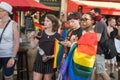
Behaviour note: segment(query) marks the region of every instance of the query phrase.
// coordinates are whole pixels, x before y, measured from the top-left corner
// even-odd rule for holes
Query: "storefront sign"
[[[61,0],[40,0],[40,2],[48,6],[50,6],[59,7],[61,4]]]

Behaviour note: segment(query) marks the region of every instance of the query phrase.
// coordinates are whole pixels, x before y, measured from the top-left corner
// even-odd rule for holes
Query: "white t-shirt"
[[[12,30],[13,26],[12,28],[13,24],[13,21],[10,21],[10,22],[6,28],[2,36],[1,42],[0,45],[0,57],[11,57],[13,53],[14,48],[13,35],[13,28]],[[3,30],[4,29],[0,29],[0,36],[1,34]]]

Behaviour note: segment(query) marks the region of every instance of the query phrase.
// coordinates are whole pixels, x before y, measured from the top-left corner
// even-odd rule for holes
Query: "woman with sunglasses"
[[[93,29],[95,21],[94,20],[94,16],[89,12],[84,14],[83,15],[81,19],[81,26],[83,29],[83,33],[86,32],[94,32],[94,29]]]
[[[92,72],[93,66],[95,61],[95,57],[97,50],[97,45],[98,43],[97,38],[97,34],[95,33],[93,28],[95,20],[94,22],[94,16],[89,12],[90,13],[86,13],[82,15],[81,22],[80,21],[81,27],[82,29],[80,38],[75,42],[77,43],[73,43],[71,47],[70,48],[68,55],[64,62],[59,71],[59,75],[58,80],[90,80],[90,79]]]

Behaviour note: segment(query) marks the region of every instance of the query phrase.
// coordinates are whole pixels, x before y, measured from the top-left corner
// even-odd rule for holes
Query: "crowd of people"
[[[35,58],[35,60],[33,66],[33,80],[56,80],[55,77],[53,79],[53,75],[59,75],[59,69],[55,68],[53,68],[54,56],[55,58],[54,51],[54,45],[55,39],[59,40],[62,45],[64,45],[64,53],[63,58],[61,62],[61,68],[63,64],[64,65],[66,60],[70,54],[71,53],[69,53],[74,44],[77,44],[78,47],[83,46],[92,46],[92,50],[94,46],[94,48],[93,55],[95,52],[95,61],[88,58],[86,59],[91,60],[90,67],[92,71],[90,71],[90,78],[86,80],[97,80],[98,80],[100,76],[103,80],[111,80],[111,78],[116,78],[114,74],[116,64],[117,62],[118,75],[118,79],[120,79],[120,53],[117,47],[120,47],[120,45],[117,46],[116,49],[117,54],[113,57],[109,59],[105,59],[105,55],[103,47],[106,46],[106,40],[111,39],[115,44],[115,40],[116,38],[119,42],[120,40],[120,18],[117,19],[113,17],[111,17],[107,19],[101,14],[101,10],[98,8],[92,8],[89,12],[83,13],[82,14],[78,12],[70,12],[67,17],[67,20],[62,22],[62,25],[59,25],[59,19],[55,16],[52,14],[46,14],[44,20],[44,30],[35,31],[31,31],[30,36],[29,34],[30,40],[30,47],[33,48],[38,48],[38,52]],[[19,47],[19,42],[20,36],[19,38],[20,32],[17,23],[13,20],[10,19],[9,15],[12,14],[12,6],[9,4],[5,2],[1,2],[0,5],[0,68],[2,68],[2,72],[5,80],[13,80],[13,74],[16,61],[17,51],[18,53]],[[105,70],[109,67],[106,64],[107,60],[109,60],[110,64],[110,73],[109,73]],[[89,34],[91,35],[90,36],[95,36],[91,39],[86,40],[86,37],[88,38],[88,36],[84,37],[86,36],[83,36]],[[59,80],[65,80],[69,80],[62,75],[62,79],[59,76]],[[92,44],[88,40],[97,41]],[[84,79],[78,77],[74,79],[80,80]],[[80,60],[87,56],[82,56],[81,58],[77,58]],[[84,43],[82,43],[82,39],[83,40],[85,39]],[[92,53],[91,49],[87,51],[89,51]],[[64,35],[63,32],[67,32]],[[91,56],[92,54],[87,53]],[[84,54],[80,54],[77,56],[82,55]],[[55,73],[58,71],[58,74]],[[71,78],[71,80],[75,80],[73,79]],[[74,57],[74,52],[73,55]],[[88,63],[83,63],[86,64]],[[79,75],[79,70],[78,73]]]

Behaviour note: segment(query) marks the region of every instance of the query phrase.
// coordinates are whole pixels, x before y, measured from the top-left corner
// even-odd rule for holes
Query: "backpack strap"
[[[0,42],[1,44],[2,36],[6,28],[11,20],[9,20],[7,24],[5,26],[1,34],[0,38]]]

